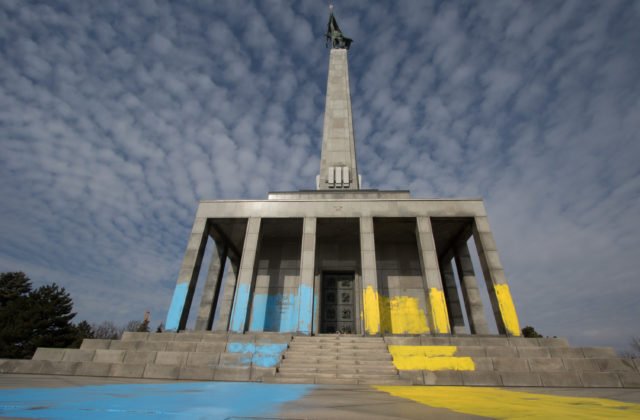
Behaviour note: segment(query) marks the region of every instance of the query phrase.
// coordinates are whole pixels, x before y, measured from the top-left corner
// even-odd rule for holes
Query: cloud
[[[164,318],[199,199],[264,198],[269,190],[314,189],[319,160],[328,53],[323,42],[327,12],[324,4],[268,2],[163,3],[151,0],[124,5],[101,2],[42,5],[5,1],[0,7],[0,228],[0,270],[25,270],[37,284],[56,281],[71,291],[81,319],[127,321],[151,310],[154,324]],[[631,1],[438,2],[408,1],[375,3],[343,2],[336,11],[342,30],[356,41],[348,54],[359,168],[367,188],[411,189],[414,197],[484,197],[496,239],[522,320],[548,335],[568,336],[573,343],[625,347],[628,336],[636,334],[640,294],[634,266],[640,244],[637,216],[640,212],[639,132],[640,126],[640,36],[635,28],[640,11]]]

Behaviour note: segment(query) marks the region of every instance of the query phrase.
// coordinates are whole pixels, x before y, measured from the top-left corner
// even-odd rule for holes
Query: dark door
[[[332,333],[339,332],[347,334],[351,334],[355,332],[354,277],[354,273],[323,273],[322,288],[322,298],[321,333]]]

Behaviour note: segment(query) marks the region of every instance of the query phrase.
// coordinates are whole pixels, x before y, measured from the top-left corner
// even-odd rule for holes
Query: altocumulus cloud
[[[0,10],[0,270],[26,270],[37,284],[55,281],[70,289],[81,319],[127,321],[150,309],[155,323],[163,320],[199,199],[264,198],[268,191],[313,188],[318,165],[327,60],[323,37],[328,12],[323,2],[168,2],[151,0],[134,2],[29,2],[4,0]],[[634,1],[438,2],[419,1],[339,2],[337,15],[345,34],[356,39],[349,57],[359,165],[367,188],[410,188],[416,197],[484,197],[522,321],[549,335],[567,336],[575,344],[625,346],[629,336],[639,333],[640,283],[638,279],[640,192],[640,34],[633,25],[640,19],[640,5]]]

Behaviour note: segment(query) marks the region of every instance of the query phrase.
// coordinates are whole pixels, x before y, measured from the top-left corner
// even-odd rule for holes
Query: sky
[[[165,318],[199,199],[265,199],[268,191],[314,189],[319,164],[328,56],[324,38],[328,16],[327,1],[26,1],[0,0],[0,271],[25,271],[37,285],[54,282],[65,287],[74,300],[77,320],[126,322],[150,311],[152,328]],[[437,198],[483,197],[522,325],[531,325],[544,335],[568,337],[573,345],[610,345],[624,351],[632,336],[640,336],[640,222],[640,30],[640,1],[425,1],[335,1],[335,14],[345,35],[355,40],[348,54],[358,164],[365,188],[410,189],[414,197]]]

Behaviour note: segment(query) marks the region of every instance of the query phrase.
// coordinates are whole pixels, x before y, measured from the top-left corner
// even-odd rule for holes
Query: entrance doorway
[[[322,281],[321,285],[322,289],[322,299],[321,306],[322,310],[320,328],[320,333],[334,333],[338,332],[346,334],[353,334],[355,331],[355,312],[354,273],[323,273]]]

